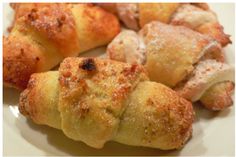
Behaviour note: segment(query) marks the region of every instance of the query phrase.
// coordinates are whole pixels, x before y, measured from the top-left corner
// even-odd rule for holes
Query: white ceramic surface
[[[235,146],[234,139],[234,123],[234,106],[223,111],[216,113],[208,111],[195,103],[196,117],[193,128],[193,136],[183,149],[172,151],[162,151],[154,149],[127,146],[113,142],[107,143],[103,149],[99,150],[94,149],[87,146],[81,142],[78,142],[68,139],[61,131],[44,126],[40,126],[35,124],[21,115],[20,115],[17,107],[19,95],[19,92],[13,89],[4,88],[3,93],[3,137],[4,155],[32,155],[36,156],[43,155],[116,155],[186,155],[190,156],[193,155],[234,155],[234,150]],[[211,8],[216,12],[221,23],[224,27],[226,33],[230,34],[233,44],[226,47],[225,49],[229,63],[234,66],[234,42],[235,44],[234,35],[234,4],[210,4]],[[6,33],[6,28],[11,23],[12,15],[13,13],[8,4],[4,4],[3,16],[4,24],[3,22],[4,33]],[[103,47],[82,55],[85,56],[98,56],[105,52],[105,48]]]

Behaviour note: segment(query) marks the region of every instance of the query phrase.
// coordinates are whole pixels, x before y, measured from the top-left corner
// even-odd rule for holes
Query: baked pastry
[[[141,28],[146,24],[153,21],[157,21],[174,25],[182,25],[190,28],[203,34],[207,34],[219,42],[222,46],[226,46],[227,44],[231,43],[229,36],[224,33],[223,28],[220,24],[215,13],[210,9],[207,3],[119,3],[111,4],[98,4],[109,11],[112,10],[128,28],[135,30],[139,30]]]
[[[59,71],[54,71],[42,73],[37,73],[32,75],[27,88],[21,94],[19,108],[22,114],[32,119],[35,123],[47,125],[62,130],[69,138],[84,142],[88,145],[95,148],[102,148],[105,143],[110,140],[129,145],[151,147],[166,150],[180,148],[191,136],[194,114],[192,104],[188,101],[178,96],[176,92],[161,84],[149,81],[144,68],[140,65],[123,63],[110,60],[95,58],[66,58],[60,65]]]
[[[189,100],[194,102],[202,99],[200,98],[205,94],[203,104],[207,104],[207,108],[214,110],[220,110],[229,106],[232,105],[231,93],[232,93],[234,86],[233,82],[234,78],[234,72],[233,68],[226,64],[223,51],[220,44],[210,37],[199,33],[183,26],[174,26],[158,22],[151,22],[143,27],[138,33],[130,30],[126,30],[122,32],[108,45],[107,52],[110,59],[112,59],[124,62],[143,64],[148,72],[149,77],[153,81],[159,82],[177,90],[177,86],[180,95]],[[230,81],[222,86],[228,87],[226,88],[221,87],[222,91],[228,93],[227,101],[217,101],[223,94],[209,94],[213,91],[221,92],[218,90],[217,84],[225,81]],[[204,72],[208,70],[213,73],[201,75],[201,72]],[[212,106],[206,101],[211,99]],[[193,79],[189,86],[187,82]],[[216,89],[210,89],[214,85]],[[213,99],[218,102],[212,103]],[[190,87],[193,83],[195,87]],[[210,91],[205,92],[209,89]],[[200,72],[198,72],[200,68]]]
[[[70,56],[76,56],[81,53],[90,49],[107,44],[119,33],[120,29],[119,21],[117,19],[113,14],[109,13],[98,7],[91,4],[63,3],[48,3],[50,4],[42,3],[21,3],[12,5],[16,11],[15,22],[8,37],[3,37],[3,79],[5,85],[12,86],[23,90],[26,86],[29,78],[32,73],[46,71],[51,69],[63,60],[63,58]]]
[[[203,103],[206,108],[213,110],[221,110],[232,105],[233,103],[231,96],[232,96],[232,92],[234,91],[234,69],[227,64],[215,61],[216,60],[205,60],[199,62],[191,74],[186,81],[180,83],[175,89],[179,94],[181,96],[185,98],[194,102],[198,100]]]

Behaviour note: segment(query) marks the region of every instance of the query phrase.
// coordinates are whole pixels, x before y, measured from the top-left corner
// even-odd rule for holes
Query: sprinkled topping
[[[228,80],[233,81],[233,71],[232,67],[224,63],[218,62],[214,60],[206,60],[204,61],[200,61],[193,72],[192,76],[189,79],[181,88],[177,90],[181,96],[187,99],[192,101],[196,101],[199,100],[206,90],[210,88],[213,85],[219,82],[228,81]]]

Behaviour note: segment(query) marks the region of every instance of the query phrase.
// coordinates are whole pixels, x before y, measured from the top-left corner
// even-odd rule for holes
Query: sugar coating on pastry
[[[145,66],[149,74],[151,80],[159,82],[169,86],[174,87],[178,83],[184,79],[189,74],[194,70],[194,66],[205,53],[210,53],[211,49],[214,49],[214,51],[219,51],[221,54],[221,47],[218,47],[215,43],[213,39],[201,34],[186,27],[180,26],[174,26],[165,24],[158,22],[151,22],[143,27],[143,28],[139,33],[143,38],[144,42],[146,45],[146,61]]]
[[[193,29],[197,28],[198,27],[203,24],[210,22],[217,22],[217,20],[216,15],[212,12],[207,10],[207,11],[189,4],[184,4],[179,7],[176,12],[173,16],[171,22],[171,24],[184,25]]]
[[[105,11],[99,7],[91,4],[67,3],[19,3],[11,5],[15,10],[15,19],[14,24],[8,37],[4,37],[3,50],[3,65],[4,85],[5,85],[21,89],[25,89],[31,74],[49,70],[62,61],[64,57],[72,56],[76,56],[82,52],[108,43],[120,32],[120,27],[118,19],[112,14]]]
[[[109,60],[97,58],[66,58],[60,66],[59,71],[32,74],[29,85],[22,93],[20,97],[20,112],[31,119],[38,124],[43,124],[60,129],[64,132],[66,136],[74,140],[81,141],[94,148],[102,148],[105,142],[112,140],[123,144],[156,148],[167,150],[181,148],[188,140],[191,136],[192,132],[192,125],[194,118],[194,113],[191,102],[187,101],[170,88],[158,83],[149,81],[143,66],[136,64],[130,64]]]
[[[206,90],[210,88],[213,85],[220,82],[229,81],[234,81],[234,69],[230,66],[224,63],[218,62],[214,60],[206,60],[204,61],[200,61],[187,81],[183,86],[179,87],[176,88],[176,89],[180,95],[189,100],[194,101],[192,102],[199,100]]]
[[[206,8],[206,6],[202,6],[206,9],[192,5],[188,4],[185,4],[180,6],[176,12],[172,17],[170,24],[177,25],[181,25],[186,26],[199,32],[203,34],[211,36],[213,38],[223,46],[225,46],[230,43],[231,43],[230,36],[224,33],[224,28],[220,24],[215,13],[212,11]]]
[[[146,47],[143,40],[141,36],[140,36],[135,32],[131,30],[124,30],[108,45],[107,52],[107,53],[110,59],[113,59],[119,61],[130,63],[144,64],[146,56],[145,51],[146,51]]]
[[[103,148],[104,143],[112,139],[115,135],[119,126],[120,121],[119,117],[125,109],[127,105],[127,99],[129,95],[134,89],[140,81],[148,80],[144,69],[141,65],[133,64],[125,64],[120,62],[100,59],[96,58],[86,58],[84,59],[66,58],[60,66],[59,71],[60,94],[59,95],[59,110],[61,114],[62,122],[62,131],[69,137],[76,140],[80,140],[84,142],[88,145],[97,148]]]
[[[205,91],[205,92],[200,99],[200,102],[207,108],[211,110],[216,111],[222,110],[232,105],[233,105],[233,101],[232,96],[234,89],[234,82],[230,81],[225,81],[223,82],[217,83],[215,84],[211,87]]]
[[[187,101],[179,96],[169,88],[161,84],[155,82],[146,81],[139,83],[135,90],[131,94],[129,98],[129,104],[123,114],[120,124],[119,130],[116,137],[113,140],[130,145],[139,145],[140,143],[144,146],[156,148],[158,147],[165,150],[170,149],[181,148],[186,141],[191,137],[192,131],[191,121],[193,123],[194,115],[192,105]]]

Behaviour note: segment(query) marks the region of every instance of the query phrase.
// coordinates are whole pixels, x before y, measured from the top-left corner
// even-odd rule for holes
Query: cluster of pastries
[[[194,102],[200,100],[203,105],[209,109],[214,110],[221,110],[233,104],[231,96],[234,89],[234,68],[225,63],[225,55],[220,44],[210,37],[199,33],[183,26],[172,26],[155,21],[147,24],[138,32],[135,32],[131,30],[127,30],[122,32],[118,35],[115,38],[108,46],[107,51],[109,58],[114,60],[131,63],[142,64],[146,69],[151,80],[157,82],[162,83],[174,89],[183,97],[190,101]]]
[[[19,110],[25,116],[31,119],[36,123],[62,130],[65,135],[74,140],[81,141],[94,148],[102,148],[107,141],[114,141],[128,145],[149,147],[168,150],[181,148],[191,137],[194,118],[193,102],[199,101],[209,110],[222,110],[234,104],[231,97],[234,87],[234,69],[226,63],[223,47],[230,43],[229,35],[225,34],[215,15],[205,3],[116,3],[90,4],[68,3],[16,3],[11,5],[15,12],[15,17],[8,36],[3,37],[3,75],[4,85],[22,90],[19,102]],[[107,58],[77,57],[82,52],[107,44]],[[120,20],[128,28],[121,31]],[[48,71],[59,64],[58,71]]]
[[[231,43],[229,36],[224,33],[223,28],[218,21],[216,15],[209,7],[206,3],[112,3],[101,3],[100,6],[116,15],[129,29],[136,30],[140,30],[144,26],[149,23],[153,21],[157,21],[173,25],[181,25],[187,27],[203,34],[209,35],[217,41],[223,46],[225,46],[229,43]]]

